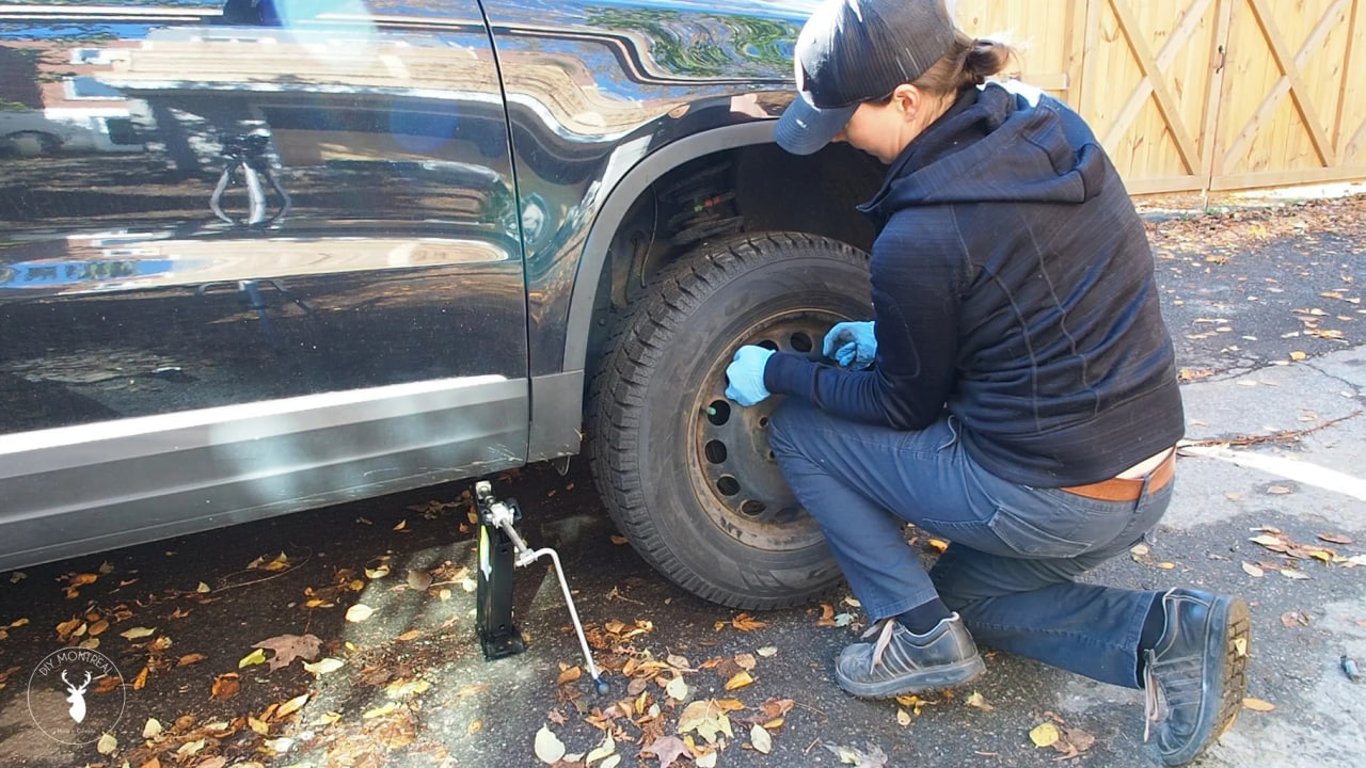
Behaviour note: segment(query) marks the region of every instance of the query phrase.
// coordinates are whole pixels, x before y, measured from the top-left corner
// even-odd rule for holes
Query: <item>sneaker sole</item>
[[[1219,686],[1210,695],[1217,694],[1218,706],[1205,715],[1209,735],[1207,739],[1194,742],[1188,750],[1163,756],[1164,763],[1173,766],[1185,765],[1193,760],[1234,725],[1241,710],[1246,688],[1246,669],[1250,645],[1251,622],[1248,607],[1241,598],[1218,597],[1210,608],[1213,619],[1210,633],[1206,640],[1207,653],[1221,662],[1222,670],[1210,684]]]
[[[859,683],[845,679],[836,674],[837,682],[843,690],[859,698],[875,699],[890,698],[903,695],[950,688],[969,682],[985,672],[985,665],[980,655],[949,666],[939,667],[911,677],[904,677],[871,684]]]

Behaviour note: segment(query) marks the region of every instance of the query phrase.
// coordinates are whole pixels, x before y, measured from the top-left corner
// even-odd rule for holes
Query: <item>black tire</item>
[[[772,458],[764,429],[777,397],[745,410],[724,399],[725,369],[738,346],[759,343],[787,351],[818,352],[825,330],[840,320],[870,317],[866,253],[835,240],[792,233],[755,234],[708,243],[658,275],[632,310],[593,379],[589,413],[589,454],[597,487],[619,529],[650,564],[681,587],[705,599],[737,608],[768,609],[806,603],[838,582],[841,575],[815,523],[797,504]]]

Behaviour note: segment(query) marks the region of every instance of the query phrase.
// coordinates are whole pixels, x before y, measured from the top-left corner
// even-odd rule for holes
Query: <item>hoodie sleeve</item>
[[[937,420],[953,387],[958,349],[961,298],[968,265],[965,249],[948,207],[904,212],[893,217],[874,244],[871,271],[877,351],[874,367],[866,371],[851,371],[812,361],[801,355],[783,352],[771,356],[765,370],[765,385],[772,393],[805,398],[821,409],[843,418],[905,430],[922,429]]]

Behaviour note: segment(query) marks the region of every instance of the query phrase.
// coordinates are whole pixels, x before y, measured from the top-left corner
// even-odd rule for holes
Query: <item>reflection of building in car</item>
[[[0,46],[0,153],[24,156],[46,155],[61,152],[140,152],[144,147],[135,129],[130,100],[92,74],[123,53],[119,46],[122,41],[108,41],[108,47],[73,47],[66,41],[42,41],[38,42],[7,42]]]

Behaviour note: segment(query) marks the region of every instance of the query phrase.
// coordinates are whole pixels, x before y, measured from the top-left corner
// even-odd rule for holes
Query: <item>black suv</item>
[[[723,397],[725,366],[746,342],[819,355],[822,335],[837,320],[870,317],[865,261],[873,230],[853,206],[873,192],[882,171],[871,159],[838,145],[806,159],[786,155],[772,143],[773,120],[791,97],[791,45],[813,3],[735,0],[725,6],[685,0],[137,0],[101,7],[38,1],[0,9],[0,570],[587,453],[607,508],[641,555],[687,590],[728,605],[759,609],[800,602],[839,577],[818,530],[784,485],[764,438],[768,406],[739,410]]]

